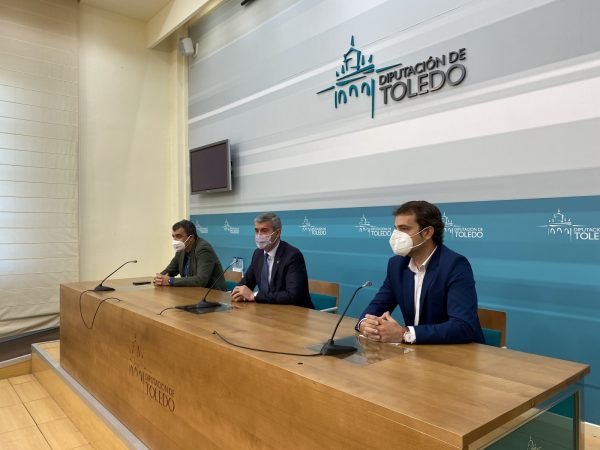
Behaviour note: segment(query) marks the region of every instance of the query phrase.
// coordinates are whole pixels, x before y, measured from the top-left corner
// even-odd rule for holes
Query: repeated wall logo
[[[444,224],[445,235],[449,236],[453,238],[464,239],[482,239],[484,236],[484,228],[475,226],[466,226],[455,224],[444,212],[442,216],[442,220]]]
[[[372,237],[390,237],[392,233],[392,227],[384,227],[372,225],[365,215],[363,214],[358,223],[355,227],[360,233],[366,233]]]
[[[313,236],[326,236],[327,232],[327,228],[325,227],[320,227],[312,225],[306,216],[305,217],[300,227],[302,232],[309,233]]]
[[[332,92],[335,110],[339,106],[348,102],[351,97],[358,97],[362,95],[370,98],[371,118],[374,118],[375,112],[376,97],[381,95],[384,106],[392,102],[396,103],[408,98],[412,98],[440,90],[446,86],[457,86],[463,82],[467,74],[467,69],[463,63],[466,59],[466,49],[462,48],[436,57],[431,56],[426,60],[417,62],[412,65],[405,65],[398,63],[379,68],[375,66],[372,55],[365,55],[355,44],[354,35],[350,40],[350,47],[342,56],[342,64],[336,72],[336,78],[334,84],[318,91],[316,95]],[[376,82],[380,93],[376,96]]]
[[[208,234],[208,227],[202,226],[197,220],[195,223],[196,229],[199,234]]]
[[[239,234],[240,232],[240,228],[238,227],[234,227],[230,225],[227,219],[226,218],[223,227],[223,228],[227,233],[234,234]]]
[[[574,224],[570,217],[567,217],[558,207],[557,210],[548,220],[547,224],[538,226],[541,228],[546,228],[548,236],[554,239],[561,239],[591,241],[600,241],[600,226],[589,226],[578,224]]]
[[[138,341],[135,332],[133,338],[130,343],[129,348],[128,374],[140,383],[141,388],[145,395],[162,407],[167,409],[171,412],[174,412],[175,406],[175,389],[153,376],[150,369],[144,364],[144,353],[141,345]]]

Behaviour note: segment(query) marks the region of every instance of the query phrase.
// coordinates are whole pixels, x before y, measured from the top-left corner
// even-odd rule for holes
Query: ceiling
[[[83,4],[108,11],[131,18],[146,22],[154,16],[165,6],[171,2],[171,0],[79,0],[80,4]]]

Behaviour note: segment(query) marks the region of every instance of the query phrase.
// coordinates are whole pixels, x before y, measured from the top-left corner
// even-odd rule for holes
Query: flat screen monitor
[[[231,160],[229,140],[228,139],[190,150],[190,169],[191,193],[198,193],[226,191],[232,191],[231,168]]]

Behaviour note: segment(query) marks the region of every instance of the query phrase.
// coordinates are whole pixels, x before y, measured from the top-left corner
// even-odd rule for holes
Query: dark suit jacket
[[[259,291],[254,300],[259,303],[290,304],[310,308],[314,308],[309,292],[307,271],[302,253],[298,249],[281,240],[274,259],[270,283],[270,292]],[[244,285],[253,291],[260,280],[260,276],[264,261],[264,250],[257,249],[253,254],[251,263],[245,275],[237,285]]]
[[[183,277],[184,269],[184,259],[185,251],[177,252],[169,264],[161,273],[170,277],[174,277],[179,274],[183,276],[179,278],[174,278],[174,286],[183,286],[210,287],[214,285],[214,289],[226,291],[226,286],[223,274],[223,270],[219,260],[211,245],[204,239],[198,237],[190,252],[190,263],[188,277]]]
[[[467,259],[441,244],[435,251],[427,267],[421,291],[419,325],[415,326],[416,343],[463,343],[474,342],[483,343],[484,339],[477,313],[477,297],[472,269]],[[410,257],[395,256],[389,260],[386,279],[379,291],[363,313],[361,319],[367,314],[379,316],[387,311],[391,311],[398,305],[401,310],[406,326],[413,326],[415,317],[414,296],[414,273],[408,268]]]

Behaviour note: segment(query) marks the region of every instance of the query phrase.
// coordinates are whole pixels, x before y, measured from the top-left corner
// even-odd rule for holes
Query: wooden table
[[[130,279],[107,282],[118,289],[113,292],[84,294],[81,313],[89,326],[100,300],[115,296],[101,304],[92,329],[87,329],[80,316],[79,298],[82,291],[95,287],[96,281],[61,285],[61,365],[131,430],[151,448],[164,449],[192,448],[263,449],[352,449],[357,448],[449,449],[482,447],[499,430],[527,415],[528,411],[582,379],[589,371],[589,366],[581,364],[477,344],[410,346],[412,351],[363,366],[335,357],[302,357],[265,353],[233,347],[212,333],[214,329],[234,343],[294,353],[311,353],[310,347],[327,340],[339,316],[298,307],[247,303],[235,304],[235,309],[199,315],[173,309],[157,314],[166,307],[194,303],[201,298],[206,289],[141,286],[133,287]],[[355,319],[345,318],[338,331],[338,337],[353,335]],[[230,302],[228,294],[212,290],[207,299]],[[387,351],[387,344],[370,344],[369,351]]]

